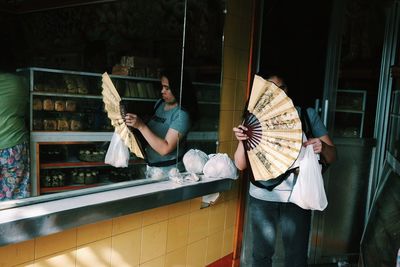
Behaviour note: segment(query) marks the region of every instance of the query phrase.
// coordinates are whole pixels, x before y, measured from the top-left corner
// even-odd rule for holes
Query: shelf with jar
[[[30,98],[31,174],[32,191],[33,195],[79,189],[123,181],[146,178],[143,171],[144,160],[134,159],[130,160],[129,172],[119,170],[104,163],[104,157],[114,130],[104,111],[101,92],[102,74],[42,68],[28,68],[17,70],[29,80]],[[151,110],[159,94],[159,80],[154,78],[110,75],[123,101],[135,108],[132,112],[139,113],[144,110]]]
[[[127,168],[114,168],[103,164],[103,168],[82,167],[76,166],[74,169],[69,167],[65,168],[58,167],[54,169],[51,168],[41,169],[40,176],[40,181],[41,185],[39,194],[59,192],[69,190],[74,190],[97,186],[105,185],[120,182],[130,181],[142,179],[145,177],[145,173],[146,165],[141,164],[135,167],[131,166]]]
[[[39,161],[36,172],[38,177],[40,177],[40,193],[58,192],[68,190],[73,190],[125,181],[141,179],[145,178],[145,162],[141,159],[131,157],[128,168],[115,168],[103,162],[109,142],[37,142],[39,154],[37,160]]]
[[[101,74],[84,72],[68,71],[40,68],[19,69],[20,72],[26,73],[30,80],[31,102],[31,131],[113,131],[112,127],[103,111],[103,107],[101,91]],[[158,89],[159,80],[154,78],[146,78],[115,75],[110,76],[119,92],[124,102],[138,102],[137,108],[141,110],[150,110],[159,96]]]
[[[120,173],[121,179],[106,177],[101,173],[103,169],[112,168],[101,160],[85,161],[76,158],[72,161],[70,157],[60,160],[54,155],[46,160],[41,154],[44,146],[52,146],[65,147],[69,150],[76,151],[75,146],[84,147],[90,144],[96,147],[101,143],[106,143],[110,141],[114,130],[104,111],[101,92],[102,74],[43,68],[28,68],[17,70],[29,79],[30,91],[31,174],[32,194],[37,195],[50,192],[79,189],[88,186],[94,186],[124,180],[126,175]],[[145,112],[152,111],[154,104],[160,95],[160,80],[155,78],[118,75],[109,75],[122,98],[123,104],[129,107],[129,111],[141,115]],[[195,83],[196,90],[200,91],[199,105],[206,105],[208,108],[202,108],[201,123],[194,127],[189,135],[188,142],[199,142],[211,144],[210,152],[215,152],[217,143],[217,131],[219,108],[219,85],[208,83]],[[87,173],[92,172],[99,174],[95,182],[86,182],[87,184],[73,183],[72,169],[86,169]],[[131,173],[135,176],[126,179],[140,179],[146,178],[141,168],[146,165],[143,160],[133,159],[130,163],[132,169]],[[51,182],[44,180],[43,175],[50,177],[58,177],[60,171],[65,172],[60,179],[54,178]],[[88,175],[91,179],[94,175]]]
[[[334,135],[337,137],[347,137],[360,138],[363,136],[364,122],[365,118],[366,98],[367,94],[366,90],[346,89],[337,90],[335,114],[335,128]]]

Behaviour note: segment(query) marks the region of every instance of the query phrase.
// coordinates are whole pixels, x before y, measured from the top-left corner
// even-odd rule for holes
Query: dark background
[[[264,1],[263,23],[260,58],[260,70],[259,74],[265,77],[271,73],[277,73],[284,77],[288,85],[289,95],[297,106],[314,106],[315,99],[322,98],[325,69],[325,65],[331,8],[331,1],[320,1],[316,0],[306,1],[274,0],[274,1]]]

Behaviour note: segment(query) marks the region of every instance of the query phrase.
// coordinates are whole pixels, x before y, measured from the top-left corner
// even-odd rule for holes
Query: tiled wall
[[[55,234],[16,244],[0,247],[0,267],[16,266],[21,267],[103,267],[134,267],[205,266],[233,252],[235,227],[238,196],[238,187],[223,194],[217,204],[207,208],[201,209],[201,197],[196,199],[125,216],[90,225],[75,228]],[[220,143],[219,150],[232,156],[237,144],[232,133],[232,128],[240,123],[245,100],[249,56],[251,21],[251,1],[237,0],[228,0],[225,26],[223,70],[219,137]]]
[[[252,18],[251,14],[252,10],[251,5],[253,1],[231,0],[227,2],[227,14],[225,22],[224,36],[223,67],[223,71],[221,103],[219,135],[219,151],[227,153],[232,157],[237,145],[232,130],[233,127],[241,123],[243,110],[246,100],[246,89],[248,81],[247,73],[249,64],[250,46],[251,22]]]
[[[13,245],[4,246],[0,248],[0,267],[12,266],[25,267],[103,267],[136,267],[205,266],[231,253],[233,249],[233,237],[234,233],[237,201],[237,188],[223,194],[218,203],[207,208],[201,208],[201,198],[194,199],[150,210],[68,230],[62,232]]]

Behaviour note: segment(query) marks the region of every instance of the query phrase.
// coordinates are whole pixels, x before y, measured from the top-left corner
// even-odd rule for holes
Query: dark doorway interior
[[[263,24],[261,41],[260,62],[260,74],[264,76],[270,73],[279,73],[286,78],[289,88],[289,94],[296,104],[300,106],[314,106],[315,99],[322,97],[325,69],[326,52],[331,9],[331,1],[320,1],[316,0],[304,1],[278,0],[264,1]]]

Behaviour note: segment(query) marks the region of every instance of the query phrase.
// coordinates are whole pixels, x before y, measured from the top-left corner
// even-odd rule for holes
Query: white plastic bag
[[[111,165],[115,167],[128,167],[129,157],[129,148],[125,145],[123,141],[120,137],[118,133],[114,132],[109,146],[105,157],[105,163]]]
[[[323,211],[326,208],[328,203],[324,188],[323,180],[321,172],[321,167],[319,164],[317,156],[314,152],[312,145],[307,145],[304,157],[300,161],[299,170],[299,174],[291,195],[289,201],[295,204],[304,209],[317,210]]]
[[[182,160],[184,165],[187,172],[194,173],[202,173],[204,165],[208,161],[208,157],[207,154],[200,150],[196,149],[191,149],[185,153]]]
[[[167,175],[161,167],[157,167],[147,166],[146,174],[146,178],[151,179],[162,179],[166,177],[167,177]]]
[[[212,178],[229,178],[236,179],[237,177],[237,171],[236,167],[233,162],[226,153],[219,153],[217,154],[211,155],[209,160],[208,160],[204,166],[203,171],[205,177]]]

